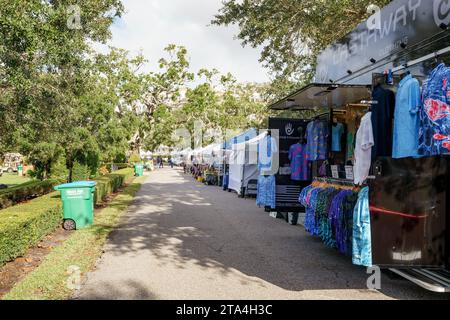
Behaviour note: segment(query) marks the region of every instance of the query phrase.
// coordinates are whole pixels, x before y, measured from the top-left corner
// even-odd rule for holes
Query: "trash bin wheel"
[[[76,224],[74,220],[70,219],[65,219],[67,220],[64,220],[63,224],[63,228],[68,231],[71,231],[76,229]]]

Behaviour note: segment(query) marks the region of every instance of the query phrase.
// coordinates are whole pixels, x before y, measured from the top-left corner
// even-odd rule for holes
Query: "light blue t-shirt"
[[[352,254],[352,258],[353,264],[362,266],[371,267],[372,265],[371,231],[369,201],[369,188],[365,186],[358,195],[358,200],[354,209],[353,220]]]
[[[332,128],[332,151],[335,152],[341,152],[342,150],[341,142],[342,136],[344,132],[344,125],[341,123],[337,123],[335,126],[333,123]]]
[[[420,85],[418,80],[412,77],[412,75],[407,75],[400,83],[397,91],[394,118],[393,151],[392,157],[394,158],[419,157],[418,150],[419,126],[419,120],[418,113],[421,104]]]

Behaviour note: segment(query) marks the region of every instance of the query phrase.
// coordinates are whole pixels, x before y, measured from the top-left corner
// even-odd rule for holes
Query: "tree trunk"
[[[43,176],[43,180],[47,180],[48,178],[50,173],[51,163],[47,162],[46,164],[45,162]]]
[[[66,161],[66,165],[68,170],[69,170],[68,182],[70,183],[72,182],[73,174],[73,170],[74,162],[72,158],[70,157],[68,157]]]

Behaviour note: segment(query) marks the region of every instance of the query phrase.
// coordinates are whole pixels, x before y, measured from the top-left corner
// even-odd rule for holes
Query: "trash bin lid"
[[[68,183],[56,186],[56,187],[53,188],[56,190],[66,189],[79,188],[90,188],[96,186],[97,183],[94,181],[75,181],[77,182]]]

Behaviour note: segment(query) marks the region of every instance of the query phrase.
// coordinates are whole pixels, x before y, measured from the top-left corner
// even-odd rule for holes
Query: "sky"
[[[230,72],[241,82],[265,82],[269,80],[267,73],[258,60],[260,56],[260,50],[249,47],[243,48],[240,41],[234,37],[238,34],[238,28],[234,26],[225,27],[210,26],[210,22],[221,7],[221,0],[122,0],[127,11],[122,18],[116,21],[112,27],[113,37],[109,45],[125,49],[134,54],[142,52],[149,61],[148,70],[157,70],[157,61],[164,56],[164,47],[171,43],[186,46],[190,59],[191,71],[195,72],[204,67],[209,69],[216,68],[222,73]]]

